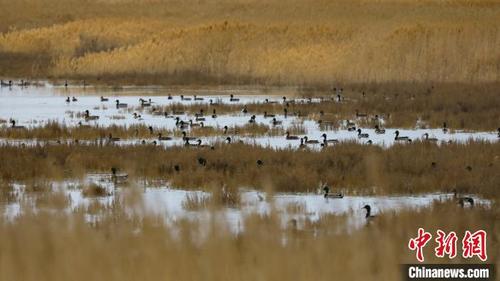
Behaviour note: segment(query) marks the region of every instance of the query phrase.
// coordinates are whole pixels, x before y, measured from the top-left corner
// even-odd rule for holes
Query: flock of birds
[[[139,105],[142,107],[152,107],[151,114],[163,116],[166,118],[173,118],[178,129],[182,130],[182,140],[186,146],[197,146],[204,147],[201,140],[188,136],[186,130],[197,127],[206,128],[213,128],[204,124],[208,117],[214,119],[218,117],[215,107],[212,111],[212,114],[205,114],[202,108],[198,113],[194,113],[194,119],[186,120],[182,120],[181,116],[185,115],[184,111],[162,112],[156,107],[151,99],[147,99],[139,98]],[[287,131],[285,136],[285,140],[300,140],[300,147],[319,144],[323,147],[341,142],[337,139],[329,139],[325,133],[321,135],[321,139],[311,139],[307,136],[301,137],[291,134]],[[366,139],[366,144],[373,144],[369,134],[365,132],[360,128],[351,120],[345,120],[343,124],[347,131],[356,133],[359,139]],[[283,120],[278,120],[277,115],[264,112],[262,117],[271,119],[270,123],[274,126],[279,126],[283,124]],[[364,119],[371,118],[372,121],[379,121],[380,117],[376,115],[372,117],[365,113],[361,113],[357,109],[354,116],[358,119]],[[394,133],[394,141],[401,142],[413,142],[410,137],[401,135],[398,129]],[[91,115],[90,110],[85,110],[83,117],[85,122],[94,121],[99,119],[99,115]],[[288,100],[283,96],[283,117],[287,119],[289,103],[295,103],[295,100]],[[163,136],[160,132],[156,132],[157,139],[151,143],[156,145],[159,141],[169,141],[174,139],[173,137]],[[191,97],[180,95],[180,101],[203,101],[204,98],[195,95]],[[437,142],[440,140],[425,133],[421,140],[427,142]],[[130,106],[117,99],[114,101],[117,109],[125,109]],[[380,135],[385,134],[386,130],[380,127],[380,123],[374,126],[375,134]],[[24,129],[24,126],[17,125],[15,119],[10,119],[11,129]],[[78,102],[78,98],[69,96],[65,99],[66,103]],[[107,141],[112,142],[120,141],[121,139],[110,134]],[[256,123],[256,118],[258,116],[254,114],[249,117],[248,123]],[[229,97],[229,102],[238,102],[239,98],[231,94]],[[144,120],[138,112],[133,112],[133,118],[139,120]],[[443,134],[450,131],[445,121],[442,127]],[[246,105],[243,105],[241,112],[245,114],[250,114]],[[101,102],[110,102],[109,98],[103,96],[99,97]],[[225,136],[228,132],[228,127],[224,125],[222,133]],[[265,99],[264,103],[278,103],[278,101]],[[78,126],[91,128],[90,125],[84,124],[80,121]],[[210,99],[208,104],[217,105],[219,101],[215,101]],[[232,139],[229,136],[225,138],[226,143],[231,143]],[[6,83],[1,81],[2,85],[11,86],[13,81]],[[342,101],[343,97],[337,93],[337,100]],[[320,125],[329,121],[317,120]],[[294,112],[294,116],[301,116],[301,112]],[[173,100],[174,96],[168,95],[166,99]],[[155,133],[151,125],[149,128],[152,135]],[[20,85],[26,85],[27,82],[21,81]],[[498,128],[498,136],[500,139],[500,128]],[[320,111],[320,116],[324,116],[324,112]],[[307,101],[312,103],[312,98]],[[196,141],[193,145],[190,141]],[[142,143],[146,143],[145,139]],[[67,88],[67,81],[65,85]]]
[[[217,118],[216,109],[213,109],[212,114],[206,115],[202,110],[194,116],[194,122],[192,119],[187,121],[181,120],[180,116],[185,114],[185,112],[175,111],[170,114],[166,112],[161,112],[153,108],[152,115],[162,115],[168,118],[173,118],[177,128],[182,130],[182,138],[185,146],[206,147],[215,148],[203,144],[201,139],[188,136],[185,130],[194,127],[201,127],[210,128],[203,123],[208,118]],[[292,135],[287,131],[285,137],[286,140],[300,140],[300,147],[310,144],[319,144],[324,147],[325,145],[339,143],[339,139],[329,139],[326,133],[321,135],[322,140],[310,139],[306,136],[302,137]],[[368,139],[367,144],[371,144],[370,135],[362,131],[355,123],[350,120],[345,120],[345,127],[347,131],[356,132],[359,139]],[[460,206],[464,208],[467,204],[471,207],[474,207],[474,198],[467,196],[459,196],[456,190],[454,190],[454,197]],[[116,183],[126,181],[129,176],[125,173],[118,173],[116,167],[111,167],[111,180]],[[324,186],[322,190],[324,198],[329,199],[340,199],[344,198],[343,193],[331,193],[329,186]],[[23,80],[16,84],[11,81],[5,82],[1,79],[0,84],[1,87],[11,87],[15,86],[24,87],[37,85]],[[264,111],[263,118],[271,118],[271,124],[274,126],[282,125],[282,121],[277,119],[275,114],[270,114]],[[83,118],[86,122],[98,120],[99,115],[91,115],[89,110],[85,110]],[[394,140],[404,142],[412,142],[412,139],[407,136],[402,136],[398,130],[396,130]],[[365,217],[368,221],[375,217],[372,213],[372,208],[368,203],[361,208],[366,210]],[[195,95],[191,97],[180,95],[180,101],[203,101],[204,98]],[[163,136],[161,132],[157,132],[157,139],[152,143],[156,145],[158,141],[169,141],[175,138],[168,136]],[[289,104],[296,102],[283,97],[284,111],[283,117],[287,118]],[[141,107],[151,107],[155,103],[150,99],[147,100],[142,98],[138,100]],[[422,140],[428,142],[435,142],[440,141],[436,138],[430,137],[428,133],[424,133]],[[343,101],[342,92],[343,89],[333,89],[337,94],[335,99],[339,102]],[[117,98],[115,104],[117,109],[121,109],[128,108],[128,104],[120,102]],[[375,124],[374,129],[375,134],[385,134],[386,130]],[[23,129],[26,127],[17,125],[15,120],[10,119],[11,129]],[[356,118],[369,118],[368,114],[359,112],[357,109],[355,113]],[[108,142],[116,142],[122,140],[109,133]],[[78,102],[77,97],[67,97],[65,103]],[[201,157],[197,159],[199,165],[206,166],[207,160]],[[239,102],[240,99],[231,94],[229,98],[229,102]],[[134,111],[132,118],[142,120],[142,116]],[[256,115],[251,115],[248,123],[256,123]],[[443,133],[447,133],[449,129],[445,121],[442,127]],[[99,97],[101,102],[109,102],[109,98],[103,96]],[[249,113],[248,108],[244,105],[241,112],[245,114]],[[217,101],[210,99],[209,104],[213,106],[218,105]],[[228,132],[228,126],[224,126],[222,134],[226,135]],[[152,135],[155,134],[154,128],[149,125],[149,130]],[[279,103],[276,101],[271,101],[265,98],[264,103]],[[260,166],[264,165],[263,160],[257,160],[257,165]],[[225,140],[227,143],[231,143],[232,139],[228,136]],[[293,115],[301,117],[301,113],[296,111]],[[174,168],[179,173],[180,167],[176,164]],[[174,96],[168,95],[166,99],[173,100]],[[80,122],[79,125],[83,127],[91,127]],[[377,121],[380,117],[376,115],[372,118]],[[63,86],[68,87],[68,83],[66,80]],[[500,139],[500,128],[498,128],[498,136]],[[321,117],[325,112],[320,112]],[[310,98],[307,102],[313,102]],[[324,123],[320,119],[318,123]],[[195,140],[195,144],[190,142]],[[145,144],[145,140],[141,141]]]
[[[177,128],[183,130],[183,140],[186,146],[191,146],[190,141],[195,140],[194,138],[187,136],[185,130],[196,127],[207,128],[213,128],[204,124],[207,118],[217,119],[217,113],[215,107],[211,114],[206,114],[202,109],[194,115],[194,119],[186,120],[181,120],[181,116],[186,114],[182,111],[162,112],[153,106],[154,102],[150,99],[139,98],[139,104],[142,107],[152,107],[151,114],[154,115],[161,115],[167,118],[173,118]],[[285,137],[286,140],[300,140],[300,148],[312,144],[320,144],[322,147],[341,142],[337,139],[329,139],[326,134],[321,134],[321,140],[311,139],[307,136],[301,137],[291,134],[287,131]],[[365,132],[349,119],[344,121],[346,131],[357,133],[358,139],[367,139],[366,144],[373,144],[369,134]],[[279,126],[283,124],[283,120],[278,120],[276,115],[264,112],[263,117],[272,119],[270,123],[274,126]],[[401,135],[398,129],[394,133],[394,140],[400,142],[413,142],[410,137]],[[180,101],[203,101],[204,97],[199,97],[195,95],[191,97],[180,95]],[[283,117],[287,118],[289,104],[296,101],[290,100],[283,96],[284,112]],[[98,120],[100,116],[94,115],[90,115],[90,111],[86,110],[84,116],[84,121],[91,121]],[[421,140],[427,142],[437,142],[440,140],[425,133]],[[116,99],[115,104],[117,109],[129,108],[128,104]],[[386,130],[378,125],[373,126],[375,134],[380,135],[385,134]],[[157,141],[168,141],[174,139],[171,137],[163,136],[158,132],[158,139],[152,142],[157,145]],[[357,119],[369,118],[368,114],[359,112],[357,109],[355,115]],[[76,97],[66,97],[66,103],[79,101]],[[229,102],[238,102],[239,98],[231,94],[229,98]],[[134,111],[133,118],[139,120],[143,120],[142,115]],[[442,127],[443,134],[450,131],[445,121]],[[244,105],[240,112],[245,114],[249,114],[248,106]],[[256,123],[256,114],[250,116],[248,123]],[[101,102],[108,102],[109,98],[103,96],[99,97]],[[371,117],[372,121],[380,121],[379,115]],[[228,127],[224,125],[222,134],[228,134]],[[210,98],[209,104],[214,106],[219,104]],[[276,101],[271,101],[265,98],[264,103],[279,103]],[[120,139],[110,136],[109,141],[117,141]],[[344,100],[341,95],[337,94],[338,101]],[[226,142],[231,144],[231,137],[226,137]],[[301,112],[295,112],[294,116],[301,116]],[[167,99],[172,100],[174,96],[168,95]],[[328,122],[320,120],[317,122],[321,124]],[[201,145],[199,138],[195,145]],[[500,128],[498,128],[498,136],[500,139]],[[320,116],[324,116],[324,112],[320,111]],[[153,134],[153,128],[149,127],[152,134]],[[313,102],[310,98],[307,102]],[[79,126],[85,126],[81,122]]]

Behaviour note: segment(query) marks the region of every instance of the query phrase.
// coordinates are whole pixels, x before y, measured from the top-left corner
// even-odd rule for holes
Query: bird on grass
[[[323,188],[324,194],[324,198],[329,198],[342,199],[344,197],[342,193],[330,193],[330,189],[329,187],[325,185]]]
[[[367,204],[368,205],[366,205],[361,209],[366,209],[366,213],[365,218],[368,220],[373,219],[375,216],[371,214],[371,206]]]

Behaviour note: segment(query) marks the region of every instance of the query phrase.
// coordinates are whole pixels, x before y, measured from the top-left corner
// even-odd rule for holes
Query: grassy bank
[[[484,229],[488,234],[487,238],[488,262],[498,265],[498,244],[500,232],[496,223],[499,214],[497,209],[462,209],[453,204],[438,204],[427,210],[379,214],[375,220],[358,231],[350,233],[345,232],[345,217],[325,216],[318,222],[307,222],[303,230],[290,227],[286,230],[280,228],[277,213],[266,217],[251,216],[243,223],[245,231],[238,235],[232,235],[224,226],[214,222],[203,229],[198,223],[181,220],[168,227],[153,217],[138,221],[123,212],[124,205],[118,204],[104,213],[100,222],[89,226],[81,212],[57,215],[41,212],[37,214],[25,214],[9,224],[0,216],[0,279],[5,280],[134,280],[154,279],[197,280],[281,280],[285,279],[302,280],[331,280],[332,276],[341,275],[343,279],[356,280],[401,280],[400,263],[415,263],[415,254],[407,249],[408,240],[416,235],[417,229],[421,227],[435,235],[436,230],[455,231],[461,239],[465,230]],[[427,263],[479,263],[477,259],[464,260],[460,255],[451,261],[434,257],[433,240],[423,251]],[[207,235],[198,235],[201,231]]]
[[[280,85],[295,84],[330,85],[335,82],[387,81],[480,82],[499,82],[499,33],[500,1],[370,1],[366,0],[346,1],[306,1],[302,0],[272,1],[238,0],[180,1],[167,0],[145,1],[87,1],[83,4],[77,0],[16,1],[0,0],[0,6],[9,8],[0,21],[0,75],[23,77],[72,77],[76,78],[158,82],[173,84],[213,83],[220,84],[269,84]]]
[[[396,145],[386,149],[378,147],[346,143],[327,148],[319,152],[304,150],[275,150],[242,144],[216,145],[215,149],[175,147],[167,149],[153,146],[105,146],[51,145],[43,147],[26,147],[0,146],[0,177],[5,181],[37,181],[47,179],[52,180],[81,177],[90,172],[110,172],[111,167],[116,167],[120,171],[128,173],[131,179],[140,179],[144,178],[169,180],[174,187],[195,188],[210,188],[214,186],[245,187],[264,189],[271,186],[277,191],[300,192],[316,192],[321,183],[330,185],[334,190],[343,191],[348,194],[381,194],[435,192],[450,192],[454,189],[463,193],[476,193],[484,196],[497,198],[500,179],[497,171],[500,164],[499,143],[494,144],[475,142],[464,144],[450,144],[439,146],[433,144],[416,142],[410,145]],[[206,159],[205,163],[200,163],[200,158]],[[263,161],[259,166],[258,160]]]

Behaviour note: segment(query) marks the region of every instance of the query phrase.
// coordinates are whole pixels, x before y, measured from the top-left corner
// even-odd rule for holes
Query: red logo
[[[435,249],[435,253],[436,257],[443,257],[447,254],[450,259],[454,258],[457,254],[457,241],[458,239],[456,233],[452,231],[447,235],[446,234],[446,233],[441,230],[437,230],[438,237],[434,240],[438,243],[438,245]]]
[[[472,258],[476,256],[482,261],[487,261],[486,242],[487,233],[483,230],[479,230],[473,233],[466,231],[462,240],[462,254],[463,258]],[[434,249],[435,256],[441,258],[448,256],[449,259],[454,259],[457,255],[457,244],[458,238],[456,233],[452,231],[447,234],[441,230],[436,230],[437,236],[434,241],[438,244]],[[426,231],[422,228],[418,229],[417,237],[409,239],[408,248],[413,251],[416,251],[416,257],[419,262],[424,262],[424,256],[423,249],[432,238],[432,234]]]
[[[465,258],[472,258],[473,256],[477,256],[483,261],[487,261],[486,244],[486,232],[483,230],[479,230],[471,234],[471,231],[466,231],[464,237],[462,241],[463,252],[462,256]]]
[[[416,256],[418,261],[422,262],[424,261],[423,250],[423,249],[427,243],[431,240],[432,236],[430,233],[426,232],[423,228],[419,228],[418,231],[418,236],[409,240],[408,246],[410,250],[416,250]]]

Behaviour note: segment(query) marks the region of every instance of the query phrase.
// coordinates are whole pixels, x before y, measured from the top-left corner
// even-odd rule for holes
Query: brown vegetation
[[[498,265],[499,245],[498,208],[485,209],[481,208],[462,209],[453,204],[435,204],[432,208],[418,211],[378,214],[376,219],[358,231],[345,232],[345,217],[325,216],[318,222],[306,222],[303,228],[281,229],[277,214],[262,217],[250,216],[244,222],[244,232],[234,235],[219,223],[208,224],[202,228],[198,223],[181,220],[168,227],[155,217],[139,220],[124,213],[124,207],[118,204],[104,213],[98,223],[88,224],[82,212],[56,216],[47,212],[26,213],[8,224],[0,215],[0,279],[5,280],[107,280],[155,280],[160,279],[193,280],[331,280],[332,276],[340,276],[347,280],[401,280],[400,263],[415,263],[415,254],[407,249],[408,240],[416,235],[417,228],[422,227],[435,235],[437,229],[456,232],[461,238],[465,230],[484,229],[488,234],[487,238],[488,262]],[[432,242],[423,250],[427,263],[478,263],[476,259],[465,260],[459,255],[452,261],[434,258]]]
[[[16,181],[73,178],[81,177],[90,172],[110,172],[111,167],[115,167],[135,178],[165,179],[171,182],[173,186],[188,188],[206,188],[213,186],[233,188],[238,187],[254,187],[261,190],[267,185],[273,186],[276,191],[315,192],[321,182],[329,185],[348,194],[386,194],[403,193],[408,194],[433,191],[450,192],[455,188],[460,192],[480,194],[489,197],[498,197],[500,154],[499,149],[500,143],[471,142],[464,144],[445,144],[438,146],[433,144],[416,142],[410,145],[396,145],[386,149],[380,147],[346,143],[329,147],[318,152],[306,150],[277,150],[242,144],[216,145],[215,149],[174,147],[168,149],[156,146],[104,146],[52,145],[41,147],[32,147],[0,146],[0,177],[6,181]],[[203,166],[199,161],[200,156],[206,160]],[[258,159],[262,161],[262,165],[257,164]]]
[[[342,95],[342,103],[337,103],[337,96],[330,90],[326,89],[304,88],[291,92],[298,97],[323,97],[323,102],[308,103],[307,101],[292,103],[293,97],[288,96],[288,108],[282,103],[265,103],[263,99],[260,103],[251,103],[246,105],[249,115],[269,113],[283,115],[286,107],[289,116],[299,115],[317,120],[338,122],[345,119],[356,120],[356,110],[368,114],[370,118],[360,118],[357,122],[362,125],[373,126],[378,123],[371,120],[376,115],[383,118],[387,127],[403,127],[412,128],[416,126],[417,120],[421,120],[427,127],[438,128],[442,126],[443,122],[447,122],[449,128],[465,130],[496,130],[500,125],[500,93],[497,84],[467,85],[463,84],[425,84],[391,83],[389,84],[356,84],[346,85]],[[240,113],[243,105],[225,104],[211,106],[207,104],[201,105],[189,105],[175,104],[163,107],[163,111],[170,112],[174,110],[188,112],[192,114],[197,113],[201,110],[209,114],[215,109],[217,114]]]
[[[82,5],[80,0],[18,1],[0,0],[0,7],[7,7],[9,13],[4,13],[0,21],[0,75],[24,77],[69,77],[129,82],[182,83],[251,84],[260,83],[285,85],[317,84],[328,85],[339,81],[348,82],[372,81],[385,82],[401,81],[484,82],[499,82],[499,24],[500,3],[496,1],[440,1],[436,0],[422,1],[371,1],[367,0],[345,1],[306,1],[302,0],[276,1],[239,0],[181,1],[168,0],[114,1],[91,0]]]

